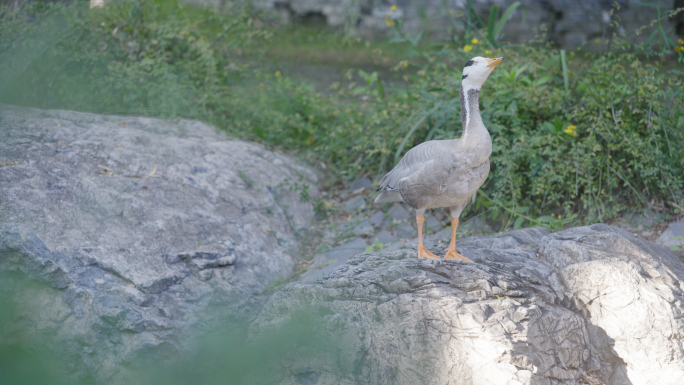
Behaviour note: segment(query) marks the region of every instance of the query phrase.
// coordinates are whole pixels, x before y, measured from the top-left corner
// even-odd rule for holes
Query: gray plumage
[[[458,217],[470,198],[485,181],[489,172],[489,157],[492,149],[491,139],[480,118],[478,101],[479,89],[468,89],[466,93],[461,87],[461,98],[463,125],[463,133],[461,139],[429,141],[416,146],[407,152],[394,169],[384,176],[379,189],[382,193],[376,198],[375,203],[402,201],[415,208],[420,215],[427,208],[450,207],[452,216]]]

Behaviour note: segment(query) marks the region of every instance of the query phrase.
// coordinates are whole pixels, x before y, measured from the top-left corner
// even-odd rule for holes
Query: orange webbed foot
[[[447,249],[447,253],[446,253],[444,258],[446,259],[455,260],[460,260],[469,262],[473,262],[473,261],[466,257],[460,254],[454,249]]]
[[[424,247],[418,247],[418,258],[425,259],[439,259],[440,257],[434,254],[429,251]]]

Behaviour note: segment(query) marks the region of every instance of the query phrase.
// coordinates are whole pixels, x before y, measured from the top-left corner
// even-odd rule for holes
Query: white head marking
[[[468,61],[463,69],[462,84],[464,90],[473,89],[480,89],[488,77],[494,69],[504,58],[491,59],[478,56]]]

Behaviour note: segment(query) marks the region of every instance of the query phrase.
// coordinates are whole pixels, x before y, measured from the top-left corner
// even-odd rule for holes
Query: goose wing
[[[414,147],[407,152],[393,169],[384,176],[377,191],[394,190],[398,189],[400,180],[414,174],[422,169],[429,163],[434,161],[443,148],[440,141],[435,140],[422,143]]]
[[[413,180],[411,189],[419,194],[428,194],[434,190],[439,191],[444,180],[448,176],[451,166],[448,155],[456,146],[455,140],[436,140],[422,143],[408,151],[392,171],[385,175],[378,190],[383,192],[376,200],[376,202],[395,201],[401,201],[403,192],[400,194],[400,182],[409,178]],[[413,206],[412,202],[405,202]]]

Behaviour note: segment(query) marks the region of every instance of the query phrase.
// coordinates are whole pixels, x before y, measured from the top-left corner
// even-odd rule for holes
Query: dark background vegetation
[[[198,119],[212,123],[235,138],[257,141],[301,157],[321,172],[327,192],[334,194],[341,186],[364,175],[378,181],[410,147],[427,140],[459,137],[461,131],[459,93],[462,65],[474,55],[507,57],[484,86],[481,99],[483,119],[494,141],[491,175],[463,216],[481,215],[499,230],[539,224],[556,229],[573,225],[613,220],[626,212],[649,209],[666,217],[684,214],[684,46],[672,32],[663,30],[651,44],[632,45],[629,36],[613,36],[605,52],[562,51],[538,40],[524,45],[507,46],[498,28],[505,23],[504,10],[497,11],[493,22],[472,20],[466,34],[441,43],[402,33],[401,20],[389,28],[394,31],[392,40],[369,41],[334,32],[294,26],[280,26],[269,16],[239,2],[222,12],[186,6],[175,1],[116,0],[103,8],[89,9],[88,2],[31,3],[0,7],[0,103],[51,109],[67,109],[97,113]],[[28,351],[20,337],[13,344],[0,346],[0,376],[10,383],[43,383],[53,370],[66,364],[35,359],[40,352]],[[221,368],[219,379],[237,378],[250,371],[258,355],[279,354],[277,338],[267,345],[247,348],[237,328],[220,345],[241,348],[207,352],[208,357],[245,353]],[[0,300],[0,327],[5,328],[6,315],[14,313],[12,301]],[[304,320],[285,335],[299,339],[308,321]],[[184,383],[183,376],[171,370],[170,382]],[[321,217],[326,215],[326,204],[317,204]],[[339,81],[329,73],[344,74]]]

